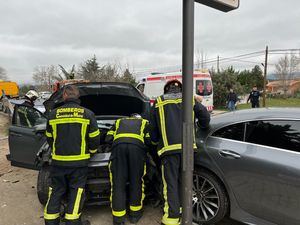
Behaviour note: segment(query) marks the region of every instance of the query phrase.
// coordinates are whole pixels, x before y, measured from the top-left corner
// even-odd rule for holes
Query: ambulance
[[[137,86],[137,89],[145,95],[150,98],[151,103],[154,103],[155,99],[159,96],[163,94],[164,85],[171,80],[178,80],[182,82],[182,72],[173,72],[171,73],[153,73],[148,76],[143,78]],[[203,100],[202,104],[207,107],[208,111],[213,112],[213,87],[210,73],[205,70],[198,71],[196,70],[193,75],[193,93],[199,95],[203,96]]]

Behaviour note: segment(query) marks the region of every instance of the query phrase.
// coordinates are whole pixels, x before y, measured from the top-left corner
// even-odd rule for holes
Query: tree
[[[75,69],[75,65],[73,65],[69,73],[62,65],[59,65],[61,71],[63,75],[63,76],[60,74],[59,73],[57,77],[54,78],[59,81],[66,80],[70,80],[75,78],[76,71]]]
[[[90,59],[89,59],[82,64],[79,72],[79,76],[83,79],[91,81],[98,81],[100,70],[100,68],[95,55]]]
[[[60,76],[59,75],[59,72],[56,66],[52,65],[48,66],[42,66],[36,67],[33,73],[33,77],[32,77],[35,83],[36,85],[37,83],[37,89],[40,91],[51,91],[52,87],[51,89],[52,84],[56,81],[56,77]]]
[[[126,69],[125,70],[122,77],[121,76],[121,81],[132,84],[132,85],[136,86],[137,84],[135,77],[132,75],[132,72],[131,74],[128,68]]]
[[[241,93],[242,92],[242,88],[241,84],[237,81],[238,74],[239,73],[234,70],[232,66],[216,74],[213,70],[212,73],[212,80],[214,88],[214,105],[217,107],[224,107],[226,103],[228,93],[230,88],[233,88],[237,94]]]
[[[0,67],[0,80],[8,80],[8,78],[6,70],[4,68]]]
[[[252,88],[253,86],[257,86],[259,90],[260,89],[263,89],[263,81],[264,83],[263,73],[261,69],[257,64],[251,71],[247,70],[241,71],[238,75],[237,80],[243,87],[243,91],[244,93],[248,93]]]
[[[294,54],[291,53],[290,55],[286,54],[285,56],[280,58],[275,66],[276,72],[275,74],[278,80],[280,80],[283,88],[284,93],[285,97],[287,95],[288,87],[288,81],[294,78],[295,73],[300,63],[300,57],[298,57]]]

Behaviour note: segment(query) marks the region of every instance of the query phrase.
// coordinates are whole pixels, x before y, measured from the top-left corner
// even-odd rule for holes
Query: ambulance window
[[[139,84],[137,87],[138,90],[142,93],[144,93],[144,90],[145,84]]]
[[[207,96],[212,94],[212,84],[210,80],[197,80],[196,83],[196,94],[203,96]]]

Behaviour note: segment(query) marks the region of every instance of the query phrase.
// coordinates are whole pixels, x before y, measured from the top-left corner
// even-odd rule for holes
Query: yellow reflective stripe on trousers
[[[166,132],[165,117],[164,110],[163,106],[160,106],[159,108],[158,106],[160,118],[161,130],[163,142],[164,146],[168,146],[168,142]],[[160,96],[157,100],[158,103],[161,103],[162,101]]]
[[[69,155],[65,156],[59,155],[54,155],[53,153],[52,158],[52,159],[62,161],[76,161],[88,159],[90,158],[90,154],[78,155]]]
[[[52,124],[54,125],[50,125],[52,126],[53,136],[53,141],[52,150],[52,154],[55,155],[56,153],[56,148],[55,148],[57,136],[57,128],[56,124]]]
[[[81,213],[79,213],[79,210],[82,197],[83,192],[83,188],[78,188],[76,199],[74,205],[73,211],[72,214],[70,214],[66,213],[65,215],[65,219],[70,220],[76,220],[80,218]]]
[[[52,134],[46,131],[45,134],[46,136],[50,138],[51,136],[52,138]]]
[[[165,225],[179,225],[179,218],[169,218],[169,208],[167,192],[167,183],[165,179],[165,175],[164,166],[162,163],[162,171],[163,189],[163,196],[165,201],[164,210],[164,214],[162,218],[162,223]]]
[[[126,215],[126,210],[120,211],[116,211],[112,210],[112,212],[113,216],[118,217],[122,217]]]
[[[119,134],[115,135],[114,141],[115,140],[116,140],[120,138],[132,138],[137,139],[144,143],[144,140],[140,135],[131,133],[121,133],[123,134]]]
[[[89,137],[92,138],[93,138],[99,135],[101,133],[99,132],[101,131],[97,130],[91,133],[89,133]]]
[[[51,195],[52,195],[52,189],[53,188],[49,187],[48,198],[44,211],[44,219],[47,220],[54,220],[60,217],[60,214],[58,213],[51,214],[47,213],[47,210]]]

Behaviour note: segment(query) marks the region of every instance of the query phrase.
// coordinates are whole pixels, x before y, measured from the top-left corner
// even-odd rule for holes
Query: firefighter
[[[143,211],[144,189],[144,177],[146,173],[146,145],[151,145],[151,141],[149,133],[149,122],[137,114],[133,114],[131,117],[127,118],[118,119],[107,134],[106,138],[106,142],[111,143],[112,141],[112,153],[109,167],[110,171],[111,191],[111,203],[113,219],[113,225],[120,225],[124,224],[126,212],[126,184],[129,183],[129,221],[132,223],[137,223],[142,216]]]
[[[21,104],[23,105],[31,107],[34,107],[34,104],[35,100],[39,97],[38,93],[34,90],[29,90],[25,95],[25,101]]]
[[[35,115],[37,115],[36,111],[32,110],[35,104],[34,105],[35,100],[39,97],[38,93],[34,90],[29,90],[25,95],[25,101],[19,106],[17,106],[17,110],[20,118],[20,123],[24,126],[28,127],[32,127],[35,125],[36,119]]]
[[[164,207],[164,214],[162,218],[162,224],[167,225],[178,225],[180,221],[181,211],[181,175],[182,153],[182,128],[181,124],[182,118],[182,84],[177,80],[172,80],[167,83],[164,88],[164,95],[157,98],[153,106],[151,116],[151,138],[152,142],[156,143],[159,157],[161,158],[161,166],[163,185],[163,192],[165,204]],[[208,127],[210,119],[210,115],[205,107],[199,103],[203,98],[199,96],[195,96],[194,113],[200,127],[204,128]],[[194,150],[196,146],[194,142]]]
[[[88,164],[91,154],[97,153],[97,149],[100,144],[100,132],[98,128],[96,119],[92,111],[80,106],[79,95],[79,91],[77,87],[72,85],[67,85],[63,91],[63,96],[64,104],[50,112],[49,118],[47,124],[46,134],[48,143],[52,148],[52,159],[50,175],[51,181],[51,185],[49,189],[48,200],[44,212],[45,225],[58,225],[60,221],[60,210],[62,197],[67,196],[67,206],[65,212],[65,217],[66,225],[84,225],[91,224],[87,221],[81,223],[81,215],[84,198],[86,181],[87,180]]]

